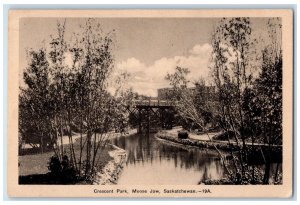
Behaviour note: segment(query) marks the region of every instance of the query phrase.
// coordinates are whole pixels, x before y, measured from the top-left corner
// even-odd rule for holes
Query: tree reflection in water
[[[127,151],[127,161],[119,181],[122,184],[197,184],[203,176],[203,173],[206,173],[205,176],[211,179],[221,179],[224,175],[224,170],[217,154],[214,150],[202,149],[187,147],[157,139],[152,135],[138,134],[133,136],[120,137],[112,140],[112,143]]]

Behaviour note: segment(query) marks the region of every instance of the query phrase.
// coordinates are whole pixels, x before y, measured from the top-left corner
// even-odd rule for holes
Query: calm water
[[[214,179],[219,179],[224,177],[224,170],[219,159],[217,154],[212,150],[201,150],[197,148],[187,148],[183,146],[164,141],[156,138],[152,135],[149,136],[141,134],[124,137],[120,137],[113,140],[114,144],[126,150],[128,154],[126,163],[118,181],[118,184],[123,185],[129,185],[127,184],[138,185],[152,184],[159,185],[163,184],[170,185],[194,185],[201,181],[203,177]]]

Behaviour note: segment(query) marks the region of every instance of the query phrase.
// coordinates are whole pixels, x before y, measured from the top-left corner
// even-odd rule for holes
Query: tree
[[[269,129],[267,136],[271,136],[275,130],[281,133],[280,127],[281,117],[279,113],[281,113],[281,87],[282,83],[281,70],[282,64],[280,47],[281,43],[273,41],[279,38],[273,37],[276,33],[273,26],[268,26],[272,30],[269,36],[274,48],[268,47],[262,50],[261,64],[256,67],[261,71],[257,79],[254,79],[251,61],[253,58],[252,49],[258,49],[255,46],[255,40],[251,36],[252,30],[249,18],[236,18],[228,19],[224,18],[220,22],[213,34],[212,44],[213,48],[212,59],[213,66],[212,66],[215,82],[219,96],[219,107],[220,125],[225,132],[233,131],[235,141],[241,148],[238,153],[237,158],[233,158],[235,170],[234,171],[236,177],[240,183],[248,183],[249,179],[253,184],[261,181],[255,175],[257,167],[249,165],[249,156],[253,157],[255,150],[254,143],[258,141],[261,135],[267,135],[264,129],[268,126],[275,127],[265,123],[271,121],[276,123],[278,128],[270,132],[273,128]],[[266,167],[264,179],[265,184],[268,180],[268,174],[270,170],[270,162],[265,162]],[[250,137],[252,144],[251,149],[247,149],[246,142]],[[228,144],[232,143],[228,137]],[[249,178],[249,172],[253,173]],[[270,148],[268,153],[270,156]]]
[[[19,97],[19,118],[20,116],[19,125],[19,130],[24,139],[26,143],[33,144],[39,144],[42,152],[47,144],[51,144],[51,139],[49,133],[51,129],[49,124],[45,123],[51,113],[48,112],[49,104],[49,64],[47,61],[46,53],[45,49],[41,49],[37,51],[30,50],[29,54],[30,58],[30,62],[28,66],[25,70],[23,75],[24,81],[28,88],[21,90]]]
[[[193,123],[197,125],[207,136],[211,140],[210,136],[208,134],[208,127],[206,127],[207,121],[212,121],[216,117],[211,115],[214,113],[211,109],[213,107],[210,103],[199,96],[199,94],[193,89],[188,88],[188,83],[187,76],[190,71],[186,68],[182,68],[177,66],[174,74],[167,74],[166,78],[169,82],[173,89],[170,94],[171,98],[170,99],[175,106],[176,110],[180,117],[189,123]],[[223,155],[215,145],[214,147],[218,154],[228,174],[232,174],[231,173],[228,168],[228,165]],[[197,82],[198,91],[201,91],[201,82]],[[198,101],[200,98],[200,104]]]
[[[251,98],[247,101],[245,109],[247,112],[248,119],[251,119],[252,123],[252,130],[256,130],[256,135],[259,136],[261,142],[267,145],[267,149],[264,155],[265,163],[265,170],[263,180],[263,184],[268,184],[270,176],[271,156],[271,147],[274,145],[282,145],[282,61],[281,38],[281,24],[279,19],[269,19],[267,26],[269,35],[270,42],[266,46],[261,52],[262,58],[262,63],[258,78],[253,82],[253,88],[249,91]],[[277,183],[278,180],[278,164],[274,178]]]
[[[77,102],[76,107],[80,114],[80,119],[81,134],[84,128],[86,132],[86,147],[81,135],[80,146],[82,150],[85,146],[86,157],[84,167],[84,174],[86,178],[93,176],[93,175],[97,161],[96,159],[99,149],[103,148],[103,144],[105,144],[107,139],[105,134],[109,129],[111,121],[111,110],[115,108],[110,106],[110,100],[106,91],[107,79],[113,67],[113,57],[111,51],[113,42],[111,37],[112,33],[105,34],[102,32],[100,24],[96,24],[92,19],[88,19],[81,34],[77,35],[73,44],[68,51],[72,53],[73,65],[70,72],[75,72],[74,78],[74,86],[78,86],[74,90],[74,97],[70,96],[70,100],[76,98]],[[82,151],[81,150],[79,165],[81,170]],[[69,114],[69,118],[73,118]]]
[[[20,89],[20,132],[25,140],[27,136],[34,144],[36,141],[34,136],[38,136],[41,145],[46,143],[52,145],[55,155],[54,160],[58,159],[61,166],[65,167],[65,161],[74,170],[78,178],[92,181],[99,162],[99,154],[106,144],[110,136],[109,131],[115,127],[125,127],[123,111],[120,106],[123,99],[114,98],[107,90],[108,80],[114,65],[114,60],[112,52],[113,46],[113,38],[114,32],[104,33],[101,28],[101,25],[96,23],[93,19],[88,19],[78,32],[75,32],[71,41],[66,41],[65,37],[66,27],[66,21],[57,23],[57,35],[51,37],[49,50],[43,48],[37,51],[32,51],[29,67],[24,71],[24,80],[27,87]],[[73,141],[73,136],[75,131],[80,134],[79,145]],[[63,139],[66,135],[69,140],[69,145],[64,145]],[[72,62],[66,60],[67,55],[71,56]]]
[[[239,152],[237,161],[234,158],[235,172],[235,177],[241,184],[243,180],[247,180],[247,172],[248,168],[246,143],[245,122],[244,118],[245,114],[243,110],[244,91],[247,90],[251,82],[252,78],[250,59],[251,34],[252,31],[249,18],[235,18],[229,19],[223,18],[214,33],[212,41],[213,49],[213,54],[212,58],[213,66],[213,72],[218,93],[219,93],[219,100],[220,124],[226,133],[230,130],[234,133],[236,142],[239,146],[241,140],[242,148]],[[228,138],[229,144],[231,140]]]

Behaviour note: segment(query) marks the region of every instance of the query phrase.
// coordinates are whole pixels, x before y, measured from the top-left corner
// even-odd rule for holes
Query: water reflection
[[[118,184],[157,184],[155,185],[164,184],[174,185],[179,184],[196,184],[204,177],[215,179],[221,179],[224,175],[224,170],[217,154],[212,150],[193,148],[187,148],[183,146],[160,140],[151,135],[131,135],[133,136],[120,137],[113,140],[113,143],[127,151],[128,155],[126,164],[118,182]]]

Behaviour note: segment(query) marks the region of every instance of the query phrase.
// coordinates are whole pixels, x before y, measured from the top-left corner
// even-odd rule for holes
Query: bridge
[[[150,100],[134,100],[131,102],[132,104],[127,106],[127,109],[132,117],[138,122],[138,132],[142,132],[143,128],[145,129],[146,127],[147,132],[151,132],[151,128],[153,128],[152,124],[156,124],[156,127],[164,128],[168,128],[168,129],[172,128],[174,119],[174,106],[171,101],[163,100],[154,100],[148,99]]]

